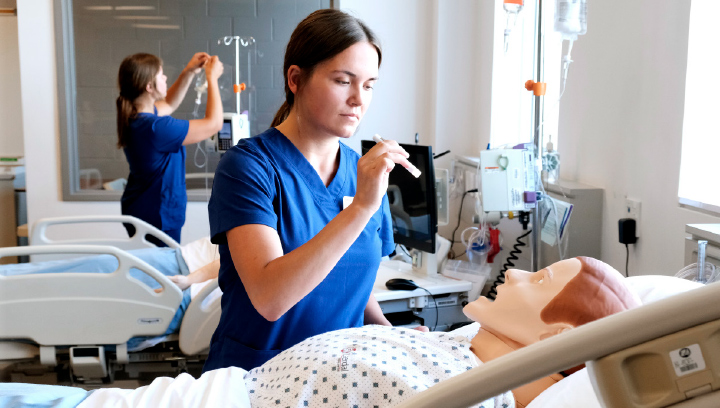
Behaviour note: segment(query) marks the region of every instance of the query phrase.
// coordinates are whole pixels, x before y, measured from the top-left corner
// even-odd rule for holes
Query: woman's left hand
[[[185,69],[195,74],[199,73],[209,59],[210,55],[204,52],[199,52],[194,55],[188,63]]]
[[[430,331],[428,327],[426,326],[419,326],[413,329],[415,330],[426,333]]]

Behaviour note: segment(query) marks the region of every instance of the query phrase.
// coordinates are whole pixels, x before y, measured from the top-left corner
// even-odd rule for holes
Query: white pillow
[[[680,293],[703,286],[703,284],[671,276],[655,275],[645,275],[641,276],[633,276],[625,279],[625,284],[637,293],[643,304],[649,303]]]
[[[183,258],[187,265],[189,272],[192,272],[206,265],[219,258],[218,246],[211,243],[209,237],[204,237],[185,245],[181,246],[181,251]]]

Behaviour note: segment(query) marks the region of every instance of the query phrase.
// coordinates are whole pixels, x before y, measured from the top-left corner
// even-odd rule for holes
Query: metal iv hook
[[[227,36],[226,36],[225,37],[218,39],[218,44],[230,45],[233,41],[233,40],[237,40],[242,47],[246,47],[249,45],[254,43],[255,39],[252,37]]]

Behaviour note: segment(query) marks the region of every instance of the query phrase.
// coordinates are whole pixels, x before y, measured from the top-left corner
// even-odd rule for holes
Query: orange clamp
[[[504,0],[504,4],[517,4],[521,6],[523,5],[523,0]]]
[[[544,96],[546,92],[546,83],[540,82],[535,82],[532,80],[528,80],[525,84],[525,88],[529,91],[533,91],[534,95],[537,96]]]
[[[235,84],[233,85],[233,89],[235,93],[240,93],[246,89],[246,85],[245,83],[241,83],[239,84]]]

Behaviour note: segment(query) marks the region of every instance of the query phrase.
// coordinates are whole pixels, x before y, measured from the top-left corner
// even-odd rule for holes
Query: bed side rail
[[[437,407],[454,408],[467,407],[537,379],[660,337],[715,320],[720,319],[720,281],[712,284],[682,293],[598,320],[510,353],[436,385],[401,403],[395,408],[428,408]]]
[[[211,338],[220,321],[221,309],[221,296],[217,296],[220,292],[217,279],[213,279],[199,292],[191,302],[184,316],[183,320],[179,333],[179,346],[182,352],[186,355],[194,355],[206,353],[209,350]]]
[[[48,254],[109,254],[115,256],[119,263],[118,269],[111,273],[61,273],[0,276],[0,339],[30,339],[43,346],[121,344],[136,336],[154,336],[163,334],[167,329],[182,300],[182,292],[168,278],[140,259],[120,249],[108,246],[95,246],[63,245],[61,246],[15,247],[0,248],[0,257],[23,255]],[[158,293],[129,274],[132,267],[154,278],[164,289]]]
[[[145,236],[148,235],[154,236],[171,248],[178,248],[181,246],[175,240],[160,230],[146,222],[135,217],[124,215],[109,216],[76,216],[45,218],[38,220],[34,225],[30,237],[30,241],[31,245],[56,245],[60,244],[83,245],[105,245],[114,246],[123,249],[138,249],[148,247],[155,247],[154,244],[146,240]],[[132,238],[98,239],[82,239],[66,240],[50,239],[47,235],[48,228],[52,226],[67,224],[81,224],[83,223],[127,223],[133,225],[137,231]]]

